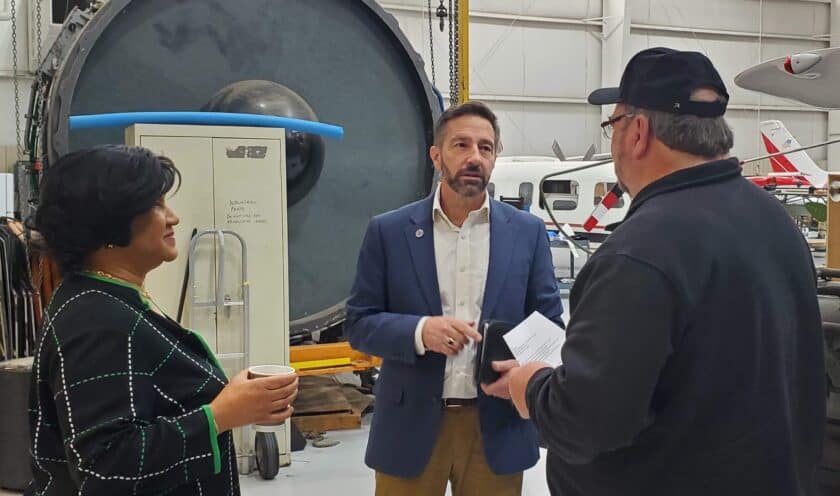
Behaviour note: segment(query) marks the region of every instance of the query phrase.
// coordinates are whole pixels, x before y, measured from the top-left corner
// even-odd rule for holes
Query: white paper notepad
[[[502,337],[505,341],[516,359],[520,365],[533,362],[546,362],[555,368],[562,363],[561,354],[561,349],[565,339],[565,331],[559,326],[540,313],[536,311]]]

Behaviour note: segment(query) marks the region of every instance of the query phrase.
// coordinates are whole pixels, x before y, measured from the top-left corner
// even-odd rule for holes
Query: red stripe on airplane
[[[800,172],[789,160],[784,154],[770,159],[772,168],[775,172],[792,173]],[[764,133],[761,134],[765,147],[769,154],[779,153],[780,150],[774,145]]]

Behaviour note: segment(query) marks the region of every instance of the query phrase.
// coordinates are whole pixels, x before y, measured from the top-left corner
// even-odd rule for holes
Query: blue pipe
[[[321,135],[326,137],[338,139],[342,138],[344,134],[344,127],[298,119],[256,114],[211,112],[126,112],[124,113],[115,113],[69,116],[70,130],[88,129],[106,127],[127,127],[135,123],[160,124],[226,125],[232,126],[274,127]]]

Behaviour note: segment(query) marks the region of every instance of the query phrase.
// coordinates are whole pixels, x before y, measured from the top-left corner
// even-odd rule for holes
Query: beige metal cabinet
[[[163,265],[148,275],[146,285],[154,300],[169,316],[176,317],[186,270],[192,230],[228,229],[237,232],[245,240],[250,301],[250,364],[289,364],[288,285],[284,129],[138,124],[126,129],[126,143],[145,147],[172,159],[182,175],[180,190],[166,200],[181,219],[175,233],[179,254],[177,261]],[[219,260],[219,248],[214,236],[201,237],[196,247],[194,285],[184,305],[182,323],[203,336],[211,348],[221,355],[243,352],[244,336],[242,306],[228,306],[218,316],[215,307],[193,308],[190,303],[214,300],[220,263],[224,264],[224,284],[222,290],[226,301],[242,300],[242,256],[240,247],[233,237],[225,237],[224,260]],[[281,466],[290,463],[290,430],[287,421],[285,431],[277,432]],[[243,429],[238,438],[239,453],[253,452],[253,435],[250,429]],[[229,377],[243,369],[246,363],[240,358],[220,359]],[[240,471],[247,472],[252,468],[240,463]]]

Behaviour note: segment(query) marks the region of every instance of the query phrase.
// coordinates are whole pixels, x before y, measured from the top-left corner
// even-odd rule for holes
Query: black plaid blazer
[[[34,362],[30,394],[30,417],[33,480],[24,494],[53,495],[119,495],[142,494],[200,495],[239,495],[235,450],[230,432],[218,435],[208,405],[228,381],[210,349],[198,335],[150,309],[150,305],[134,287],[90,274],[71,274],[56,291],[46,311]]]

